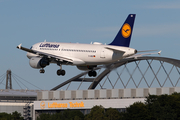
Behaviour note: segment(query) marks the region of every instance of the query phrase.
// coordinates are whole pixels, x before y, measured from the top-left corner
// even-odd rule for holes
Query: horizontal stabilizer
[[[137,51],[137,53],[146,52],[159,51],[157,50],[147,50],[143,51]]]
[[[151,53],[137,54],[136,54],[132,56],[128,57],[129,58],[134,58],[141,57],[147,55],[151,55],[156,54],[160,55],[161,53],[161,51],[157,52]]]

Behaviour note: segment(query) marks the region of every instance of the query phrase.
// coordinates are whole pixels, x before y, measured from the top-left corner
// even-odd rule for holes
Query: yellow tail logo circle
[[[131,34],[131,28],[129,24],[127,23],[125,23],[122,28],[121,33],[122,31],[122,35],[124,38],[128,38]]]

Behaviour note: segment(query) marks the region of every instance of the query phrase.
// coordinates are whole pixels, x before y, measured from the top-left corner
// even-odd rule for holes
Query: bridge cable
[[[34,85],[26,80],[13,73],[12,74],[17,77],[26,82],[39,89],[42,90],[41,88],[40,88],[35,85]]]

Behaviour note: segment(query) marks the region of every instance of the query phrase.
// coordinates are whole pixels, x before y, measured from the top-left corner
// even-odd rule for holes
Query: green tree
[[[0,113],[0,120],[23,120],[23,116],[22,118],[21,113],[19,113],[16,111],[11,114],[5,113]]]
[[[51,120],[51,115],[46,113],[43,113],[38,116],[40,117],[37,117],[37,120]]]
[[[23,116],[22,118],[21,113],[19,113],[16,111],[12,113],[12,119],[15,120],[23,120]]]
[[[155,120],[178,120],[178,119],[180,120],[180,93],[174,93],[171,95],[166,95],[168,94],[158,96],[156,95],[148,95],[150,96],[146,97],[146,101],[145,104],[140,102],[135,103],[126,108],[126,112],[124,113],[120,113],[121,118],[125,119],[123,120],[135,119],[140,120],[138,119],[150,120],[154,119]]]
[[[162,95],[158,96],[154,95],[149,95],[147,98],[146,103],[148,110],[149,115],[150,113],[151,119],[167,120],[171,119],[171,120],[179,118],[176,116],[179,114],[175,111],[180,111],[178,110],[180,105],[178,105],[180,101],[180,99],[179,100],[176,98],[180,98],[180,96],[179,94],[169,95],[165,94],[167,95]]]
[[[108,110],[107,108],[105,115],[107,119],[108,120],[119,120],[120,118],[120,114],[118,110],[113,108],[109,108]]]
[[[99,106],[95,106],[92,108],[90,113],[85,116],[85,120],[105,120],[106,119],[105,114],[105,110],[101,105]]]
[[[83,120],[84,119],[84,115],[82,114],[83,113],[78,110],[72,110],[68,109],[62,112],[63,118],[65,120],[74,120],[75,118],[78,119],[82,119]]]
[[[130,119],[137,120],[146,120],[150,119],[150,116],[149,116],[147,108],[145,104],[141,102],[138,102],[134,103],[135,104],[129,106],[129,107],[126,108],[126,111],[123,116],[125,117],[122,117],[126,120],[132,120]]]
[[[6,113],[2,112],[4,113],[0,113],[0,119],[5,120],[11,120],[12,118],[11,114]]]
[[[175,100],[171,102],[173,103],[171,103],[172,105],[172,109],[173,107],[176,114],[178,120],[179,119],[180,120],[180,93],[174,92],[176,93],[173,93],[170,97],[170,99],[174,99]]]
[[[76,118],[78,120],[83,120],[84,118],[84,114],[78,110],[72,110],[70,113],[71,118],[75,119]]]
[[[85,120],[79,117],[79,116],[75,116],[74,119],[75,120]]]
[[[50,116],[50,120],[63,120],[63,116],[61,112],[53,114]]]

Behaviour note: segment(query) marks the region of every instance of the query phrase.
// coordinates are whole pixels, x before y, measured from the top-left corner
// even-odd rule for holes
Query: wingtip
[[[161,51],[159,51],[158,54],[161,55]]]
[[[21,45],[23,44],[20,44],[16,47],[19,49],[21,49]]]

